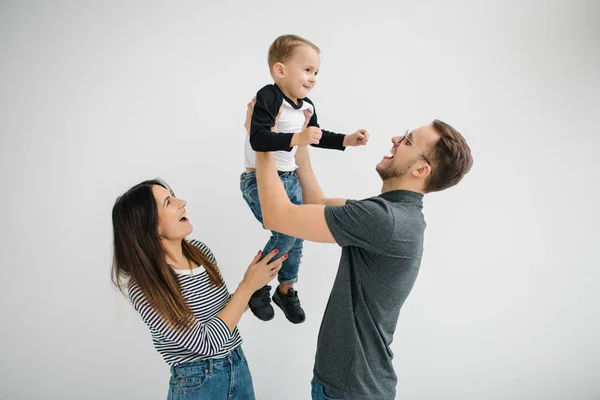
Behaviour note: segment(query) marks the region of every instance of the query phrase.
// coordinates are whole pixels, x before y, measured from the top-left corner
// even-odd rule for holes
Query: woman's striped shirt
[[[170,327],[155,311],[149,304],[137,284],[131,279],[127,285],[129,297],[133,305],[149,328],[155,347],[169,365],[173,366],[198,360],[223,357],[243,342],[236,326],[232,333],[223,320],[217,317],[219,313],[227,304],[231,296],[228,291],[225,283],[217,287],[210,287],[210,278],[204,267],[200,266],[191,270],[175,270],[180,284],[181,292],[195,317],[195,322],[189,330],[183,331],[177,331]],[[193,240],[189,242],[198,247],[209,260],[216,266],[216,259],[208,247],[200,241]]]

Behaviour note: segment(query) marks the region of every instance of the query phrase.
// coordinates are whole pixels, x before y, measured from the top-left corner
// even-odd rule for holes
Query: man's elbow
[[[264,228],[271,231],[275,231],[275,228],[273,227],[272,220],[263,216],[263,222]]]
[[[276,225],[278,224],[276,223],[277,219],[263,214],[263,224],[266,230],[277,231]]]
[[[263,223],[266,229],[274,231],[276,228],[277,223],[278,219],[275,211],[271,209],[269,210],[263,210]]]
[[[303,199],[303,203],[306,204],[323,205],[327,205],[327,201],[328,199],[324,196],[318,197],[320,196],[304,196]]]
[[[327,205],[328,199],[327,197],[323,196],[321,197],[319,197],[316,204],[321,205]]]
[[[284,215],[281,207],[267,207],[262,210],[263,222],[264,227],[269,230],[274,231],[280,231],[281,226],[284,221],[283,215]]]

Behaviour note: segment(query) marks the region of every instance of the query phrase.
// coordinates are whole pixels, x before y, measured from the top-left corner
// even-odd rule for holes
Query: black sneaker
[[[270,295],[271,286],[264,286],[264,287],[256,291],[251,297],[249,304],[251,310],[255,316],[261,320],[266,321],[273,319],[274,315],[274,310],[270,303],[271,302]]]
[[[297,291],[292,288],[289,289],[287,295],[281,295],[278,287],[272,297],[274,303],[283,311],[287,319],[291,322],[295,324],[301,323],[305,321],[305,315],[304,311],[301,306]]]

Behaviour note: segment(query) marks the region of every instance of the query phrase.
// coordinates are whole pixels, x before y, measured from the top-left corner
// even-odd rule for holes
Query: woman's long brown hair
[[[116,200],[112,212],[114,240],[114,257],[112,271],[112,281],[122,292],[128,281],[132,280],[140,289],[151,306],[169,325],[178,330],[188,329],[194,321],[194,315],[182,295],[176,275],[166,261],[165,254],[158,232],[158,210],[152,189],[153,185],[159,185],[172,192],[167,183],[157,180],[147,180],[133,187]],[[199,265],[203,265],[209,275],[211,284],[216,287],[224,283],[218,269],[201,250],[184,239],[182,243],[183,254],[188,259]]]

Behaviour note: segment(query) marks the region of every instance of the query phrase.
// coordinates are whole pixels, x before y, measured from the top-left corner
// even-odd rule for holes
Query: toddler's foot
[[[297,291],[292,288],[288,289],[287,295],[282,295],[277,287],[272,298],[274,303],[283,311],[287,319],[291,322],[295,324],[301,323],[305,321],[305,315],[304,311],[301,306]]]
[[[271,320],[274,316],[274,310],[271,304],[270,294],[271,286],[267,285],[260,289],[255,292],[251,297],[249,304],[251,310],[254,315],[258,318],[263,321],[267,321]]]

